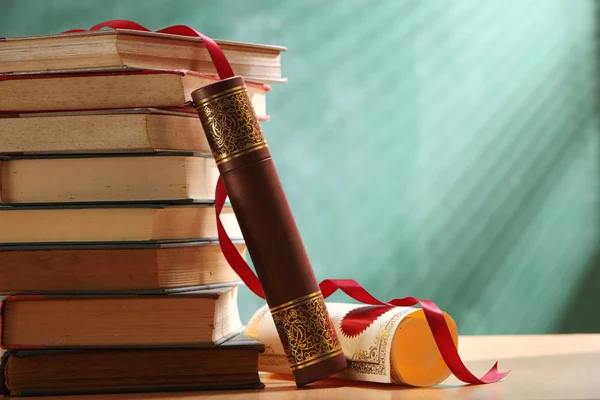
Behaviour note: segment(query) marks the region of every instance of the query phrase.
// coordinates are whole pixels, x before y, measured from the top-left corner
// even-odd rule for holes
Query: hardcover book
[[[108,296],[63,296],[21,295],[5,297],[2,301],[1,347],[5,349],[33,349],[60,348],[64,349],[93,348],[155,347],[176,346],[182,347],[213,346],[240,332],[243,328],[237,306],[237,286],[187,293],[158,296],[154,295]]]
[[[25,73],[34,71],[61,72],[68,69],[87,70],[100,67],[112,70],[147,69],[186,69],[216,75],[216,71],[203,41],[198,38],[169,34],[138,31],[123,29],[91,31],[90,32],[24,37],[7,38],[0,40],[0,73]],[[285,51],[285,47],[217,40],[215,41],[223,51],[234,71],[250,80],[277,82],[285,82],[281,75],[280,54]]]
[[[129,292],[155,294],[194,290],[238,283],[240,279],[226,261],[217,241],[204,241],[202,242],[190,242],[130,244],[85,244],[18,246],[0,246],[0,294],[22,294],[27,293],[38,294],[75,293],[88,294],[92,292],[116,294]],[[245,255],[246,247],[243,242],[238,241],[234,244],[241,255]]]
[[[0,202],[4,204],[72,203],[156,202],[160,203],[179,202],[210,201],[214,200],[214,190],[219,174],[212,155],[164,153],[151,155],[57,156],[0,157]]]
[[[147,70],[134,72],[113,72],[109,73],[100,71],[85,73],[0,76],[0,111],[6,113],[110,109],[133,108],[175,108],[185,106],[186,102],[191,101],[190,95],[193,90],[218,81],[216,77],[204,75],[189,71],[167,71]],[[247,84],[254,110],[262,118],[266,118],[266,87],[261,84]]]
[[[217,230],[214,206],[210,204],[170,205],[150,204],[101,205],[96,204],[87,206],[0,207],[0,243],[5,245],[53,243],[141,242],[212,239],[217,238]],[[226,206],[221,214],[221,220],[230,236],[238,239],[242,237],[233,210]]]
[[[173,151],[203,153],[211,153],[200,122],[194,113],[145,108],[128,109],[46,113],[0,114],[0,155],[23,154],[84,153],[149,153],[165,151]]]
[[[265,387],[260,381],[258,370],[258,355],[264,351],[264,344],[238,335],[216,347],[206,348],[134,349],[119,350],[31,351],[9,351],[4,354],[2,368],[5,394],[16,396],[62,395],[79,394],[170,391],[221,389],[248,389]]]

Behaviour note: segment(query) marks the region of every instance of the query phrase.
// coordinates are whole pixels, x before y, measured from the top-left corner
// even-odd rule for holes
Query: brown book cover
[[[88,244],[17,246],[0,246],[0,295],[15,294],[127,294],[133,292],[137,294],[157,294],[213,288],[239,283],[239,278],[226,261],[217,241],[201,241],[199,242],[165,242],[134,244]],[[243,257],[247,248],[242,241],[236,241],[235,246]]]
[[[3,393],[15,396],[29,396],[141,392],[186,391],[224,389],[248,389],[264,387],[258,373],[258,355],[264,351],[264,345],[240,334],[213,348],[128,349],[124,350],[86,350],[64,351],[43,350],[33,351],[5,351],[2,361]]]
[[[239,314],[237,300],[238,287],[234,286],[214,289],[165,295],[76,296],[62,295],[49,296],[37,295],[20,295],[4,297],[0,306],[1,319],[0,346],[5,349],[61,349],[151,347],[198,347],[213,346],[240,332],[243,328]]]
[[[216,69],[201,38],[170,34],[122,29],[89,32],[9,38],[0,39],[0,73],[33,73],[40,71],[62,73],[66,70],[87,71],[102,68],[109,70],[152,69],[186,69],[216,75]],[[275,82],[285,82],[281,75],[281,65],[280,54],[287,49],[280,46],[216,40],[234,69],[248,80]]]

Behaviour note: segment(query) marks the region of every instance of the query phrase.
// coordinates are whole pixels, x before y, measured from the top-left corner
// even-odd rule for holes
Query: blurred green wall
[[[411,295],[435,300],[457,320],[462,334],[600,331],[596,308],[600,304],[599,221],[600,145],[597,102],[599,77],[596,36],[596,3],[586,0],[499,0],[351,1],[325,2],[309,0],[295,2],[265,1],[52,0],[0,0],[0,37],[54,33],[73,28],[87,28],[100,21],[118,18],[132,19],[155,30],[172,24],[187,24],[217,38],[279,44],[289,47],[283,58],[283,70],[290,83],[274,87],[268,100],[272,119],[264,127],[282,179],[318,277],[353,277],[382,299]],[[244,290],[240,306],[245,320],[259,306],[260,301]]]

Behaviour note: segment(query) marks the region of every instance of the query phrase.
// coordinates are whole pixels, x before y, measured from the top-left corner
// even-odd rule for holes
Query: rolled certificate
[[[201,88],[191,94],[226,189],[274,319],[281,345],[299,387],[343,370],[347,365],[304,246],[273,162],[265,139],[247,94],[242,77],[233,77]]]
[[[444,362],[439,352],[422,310],[414,307],[401,307],[369,306],[353,304],[327,303],[326,305],[341,343],[344,354],[348,362],[348,368],[335,376],[344,379],[418,386],[432,386],[440,383],[450,375],[450,371]],[[275,326],[269,310],[266,306],[258,310],[251,319],[246,330],[246,335],[264,343],[267,350],[259,356],[259,371],[276,373],[290,373],[282,345],[277,335]],[[456,345],[458,336],[456,326],[451,317],[444,313],[449,328]]]

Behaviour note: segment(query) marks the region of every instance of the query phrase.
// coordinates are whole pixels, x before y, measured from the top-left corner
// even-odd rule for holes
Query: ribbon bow
[[[356,281],[347,279],[325,279],[318,285],[325,299],[339,289],[355,300],[368,305],[386,306],[382,310],[397,306],[414,306],[420,304],[439,351],[449,369],[457,378],[466,383],[475,384],[493,383],[505,377],[509,372],[499,372],[497,361],[484,376],[478,378],[470,372],[461,360],[442,312],[433,301],[407,297],[383,302],[374,297]],[[226,232],[219,218],[228,194],[220,177],[215,192],[215,208],[219,242],[224,255],[230,265],[240,278],[253,293],[264,299],[265,295],[258,278],[237,250]],[[177,25],[161,29],[155,32],[202,38],[220,78],[225,79],[234,76],[231,66],[218,45],[211,39],[199,32],[187,26]],[[124,20],[111,20],[93,26],[89,31],[96,31],[106,27],[114,29],[125,29],[150,32],[147,28],[132,21]],[[356,335],[363,331],[381,314],[373,313],[356,325],[356,317],[353,324],[343,327],[348,334]],[[77,29],[64,32],[69,33],[85,32],[86,30]]]

